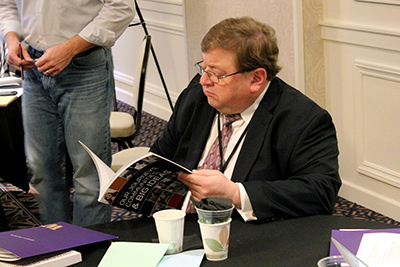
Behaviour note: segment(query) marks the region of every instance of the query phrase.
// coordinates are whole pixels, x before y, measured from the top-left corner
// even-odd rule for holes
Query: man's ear
[[[252,71],[253,75],[252,76],[251,87],[250,89],[252,93],[256,93],[260,90],[264,88],[268,80],[267,79],[267,73],[265,69],[261,68],[258,68]]]

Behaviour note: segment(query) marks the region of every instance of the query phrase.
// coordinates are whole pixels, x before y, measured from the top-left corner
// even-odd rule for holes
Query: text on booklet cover
[[[100,192],[98,200],[100,202],[112,205],[132,211],[145,216],[149,216],[159,210],[175,208],[176,209],[180,208],[189,189],[181,182],[177,178],[179,172],[184,172],[191,173],[188,169],[165,158],[151,152],[139,158],[131,160],[115,173],[99,158],[87,147],[81,143],[91,157],[95,164],[99,175],[100,183]]]

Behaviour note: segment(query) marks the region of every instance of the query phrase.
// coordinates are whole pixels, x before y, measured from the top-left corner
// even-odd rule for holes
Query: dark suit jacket
[[[341,182],[338,172],[338,151],[336,133],[331,117],[327,112],[301,93],[278,78],[274,78],[271,83],[265,95],[255,113],[249,125],[248,132],[238,156],[231,181],[242,182],[250,198],[255,214],[260,221],[273,218],[286,218],[319,214],[328,214],[332,213]],[[196,169],[204,149],[216,110],[208,104],[206,97],[203,93],[201,84],[190,86],[184,90],[178,99],[171,117],[163,134],[152,146],[151,151],[170,159],[190,169]]]

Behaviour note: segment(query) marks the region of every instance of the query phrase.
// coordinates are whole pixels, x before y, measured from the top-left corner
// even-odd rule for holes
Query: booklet
[[[78,263],[82,261],[82,256],[80,252],[73,250],[67,250],[69,251],[64,251],[51,253],[27,258],[16,261],[10,262],[0,262],[0,267],[54,267],[69,266]]]
[[[70,249],[80,246],[113,239],[117,238],[117,236],[103,233],[63,222],[59,222],[55,223],[36,227],[10,231],[0,232],[0,261],[15,261],[30,257],[63,250]]]
[[[151,152],[139,158],[133,159],[120,168],[116,173],[99,158],[86,146],[81,142],[79,143],[84,147],[91,157],[97,169],[100,182],[100,191],[98,201],[132,211],[145,216],[149,216],[157,211],[165,209],[180,209],[188,192],[188,188],[181,182],[177,178],[179,172],[183,172],[192,173],[188,169],[172,161]]]

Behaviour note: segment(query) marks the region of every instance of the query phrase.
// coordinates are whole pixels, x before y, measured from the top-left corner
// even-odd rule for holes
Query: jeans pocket
[[[89,50],[82,53],[85,55],[79,56],[78,56],[72,59],[71,63],[75,68],[80,69],[94,69],[104,67],[104,66],[107,62],[106,54],[105,52],[105,48],[96,48],[92,51]]]

